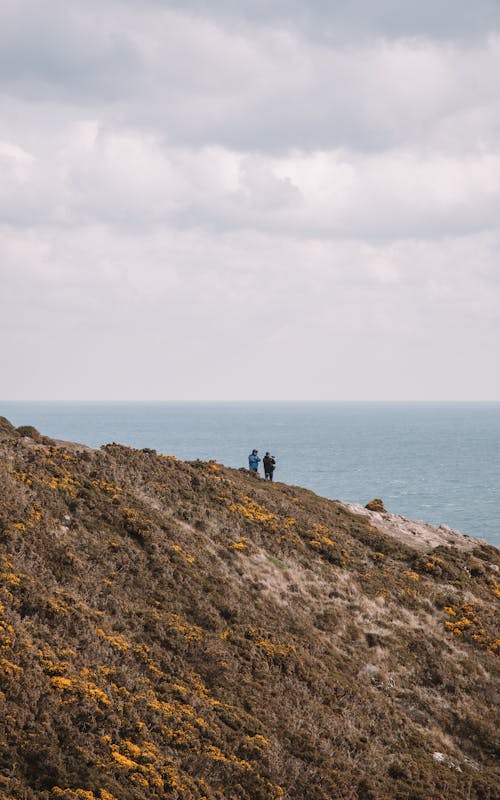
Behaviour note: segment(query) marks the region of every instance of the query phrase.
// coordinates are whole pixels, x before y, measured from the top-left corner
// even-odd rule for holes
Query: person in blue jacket
[[[253,473],[258,474],[258,470],[261,459],[258,455],[258,450],[254,449],[248,458],[249,464],[249,470]]]

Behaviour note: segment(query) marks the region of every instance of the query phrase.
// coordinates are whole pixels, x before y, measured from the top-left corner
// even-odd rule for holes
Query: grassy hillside
[[[499,797],[496,769],[495,679],[499,648],[494,609],[499,597],[499,550],[482,544],[469,552],[450,547],[424,551],[401,544],[342,506],[295,487],[267,483],[214,463],[178,462],[172,457],[110,445],[98,451],[50,442],[32,429],[18,429],[0,418],[0,795],[3,800],[202,800],[494,800]]]

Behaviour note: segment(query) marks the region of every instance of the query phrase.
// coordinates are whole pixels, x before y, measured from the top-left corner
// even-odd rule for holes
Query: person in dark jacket
[[[249,464],[249,470],[253,473],[257,475],[259,466],[261,459],[258,455],[258,450],[254,449],[248,458]]]
[[[265,479],[272,481],[273,479],[273,475],[276,464],[276,459],[268,452],[266,452],[263,461],[265,475]]]

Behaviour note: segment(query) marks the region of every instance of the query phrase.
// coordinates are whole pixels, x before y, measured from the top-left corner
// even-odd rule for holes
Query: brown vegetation
[[[382,499],[376,498],[366,504],[365,508],[369,510],[381,513],[385,513],[385,508]]]
[[[98,451],[52,443],[35,432],[18,431],[0,417],[0,795],[3,800],[273,800],[493,800],[499,797],[495,759],[495,675],[499,646],[494,610],[500,594],[498,550],[482,544],[470,552],[444,546],[427,552],[409,547],[375,529],[367,519],[302,489],[262,481],[214,463],[184,463],[152,451],[109,445]]]

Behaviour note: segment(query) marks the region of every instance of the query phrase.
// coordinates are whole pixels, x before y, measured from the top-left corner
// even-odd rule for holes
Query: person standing
[[[265,475],[265,479],[268,480],[273,481],[273,475],[276,464],[275,458],[268,452],[266,452],[263,461]]]
[[[254,449],[248,458],[249,464],[249,469],[252,474],[258,475],[258,470],[261,459],[258,455],[258,450]]]

